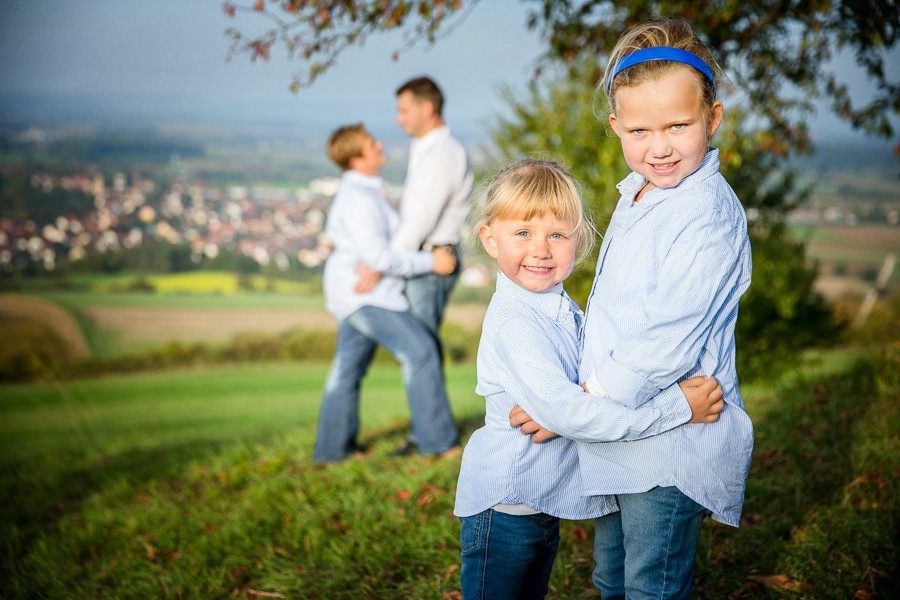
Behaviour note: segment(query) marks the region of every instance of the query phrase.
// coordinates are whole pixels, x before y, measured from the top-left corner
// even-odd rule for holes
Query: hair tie
[[[611,92],[612,81],[619,73],[632,66],[649,61],[662,60],[683,63],[695,69],[705,76],[715,90],[716,86],[714,74],[706,62],[695,54],[678,48],[660,46],[637,50],[621,58],[615,68],[607,83],[607,93]]]

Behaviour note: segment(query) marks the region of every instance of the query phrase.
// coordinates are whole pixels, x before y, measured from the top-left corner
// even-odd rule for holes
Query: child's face
[[[370,136],[368,136],[363,144],[360,156],[351,159],[351,167],[360,172],[370,175],[377,175],[386,161],[386,157],[384,153],[382,144],[377,140]]]
[[[479,236],[485,249],[490,256],[497,259],[500,270],[516,284],[533,292],[542,292],[565,280],[571,273],[574,267],[578,244],[578,240],[571,234],[572,224],[560,220],[549,213],[529,220],[496,220],[480,229]]]
[[[708,139],[717,130],[722,118],[722,104],[716,101],[711,112],[703,104],[695,73],[686,67],[670,69],[661,77],[630,87],[622,87],[616,91],[617,112],[609,117],[611,126],[621,141],[625,160],[632,170],[644,176],[651,184],[645,189],[674,187],[699,167],[708,150]]]

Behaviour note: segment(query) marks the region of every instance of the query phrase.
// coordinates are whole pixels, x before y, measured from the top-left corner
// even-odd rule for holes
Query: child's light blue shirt
[[[674,486],[711,511],[716,520],[738,526],[753,443],[753,430],[739,391],[735,363],[735,327],[739,300],[751,282],[751,254],[744,209],[719,170],[718,150],[710,150],[699,169],[673,188],[651,190],[638,203],[632,202],[645,180],[634,172],[619,184],[621,197],[604,238],[586,314],[584,347],[580,373],[582,381],[596,381],[616,401],[636,409],[674,382],[699,374],[716,376],[724,391],[725,409],[717,423],[686,425],[640,441],[579,444],[579,461],[586,494],[639,493],[657,486]],[[561,435],[568,435],[562,423],[544,423]]]
[[[476,391],[486,399],[485,425],[474,432],[466,445],[459,478],[454,513],[461,517],[477,514],[498,504],[525,504],[535,510],[567,519],[581,519],[601,516],[617,509],[615,501],[604,496],[584,496],[574,441],[560,437],[538,445],[509,425],[509,412],[517,403],[540,423],[548,414],[561,415],[573,427],[572,437],[619,439],[631,439],[654,434],[690,420],[691,412],[677,386],[636,410],[630,410],[608,399],[586,394],[578,384],[582,313],[559,284],[541,294],[523,289],[501,273],[497,277],[497,286],[484,319],[477,361],[478,377]]]

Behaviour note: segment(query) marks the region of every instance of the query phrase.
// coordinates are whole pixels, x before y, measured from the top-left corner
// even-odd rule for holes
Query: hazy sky
[[[526,81],[533,61],[542,49],[538,35],[525,29],[525,12],[515,0],[487,0],[452,34],[430,49],[403,52],[397,62],[391,60],[392,52],[402,46],[398,36],[375,35],[362,47],[353,47],[339,58],[339,65],[312,86],[293,95],[288,88],[297,63],[286,61],[283,48],[273,49],[272,61],[251,63],[247,56],[237,56],[227,63],[228,41],[223,32],[232,25],[249,32],[268,23],[256,15],[238,13],[234,20],[223,14],[221,1],[155,0],[151,2],[92,0],[72,2],[37,0],[7,0],[0,30],[0,84],[3,94],[49,95],[72,94],[116,116],[144,113],[237,118],[244,120],[335,121],[364,120],[374,128],[393,127],[394,90],[409,78],[428,72],[439,82],[448,97],[447,119],[461,129],[478,128],[485,118],[503,108],[497,91],[500,84]]]
[[[397,35],[377,35],[339,57],[339,64],[311,87],[293,95],[288,89],[296,63],[285,61],[283,48],[275,48],[272,61],[251,63],[246,55],[227,62],[226,28],[235,25],[248,32],[267,23],[255,15],[239,13],[235,20],[224,15],[221,0],[5,0],[0,35],[0,112],[6,119],[37,112],[48,118],[70,117],[84,111],[137,122],[147,116],[238,119],[249,122],[315,123],[328,129],[339,123],[362,120],[374,131],[396,131],[393,121],[394,89],[408,78],[425,73],[432,75],[448,95],[447,116],[452,127],[470,139],[483,132],[488,118],[505,109],[497,91],[501,85],[523,86],[543,45],[537,33],[525,30],[525,6],[516,0],[483,0],[461,26],[431,49],[407,51],[394,63],[390,54],[402,44]],[[814,126],[815,133],[850,131],[826,115]],[[862,78],[855,94],[866,95]]]

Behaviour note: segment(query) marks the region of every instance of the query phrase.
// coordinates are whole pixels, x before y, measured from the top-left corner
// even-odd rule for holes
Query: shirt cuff
[[[611,398],[627,406],[635,407],[639,406],[660,392],[659,388],[649,380],[618,363],[609,356],[605,356],[589,379],[593,378],[598,382],[602,382],[602,387]]]
[[[417,252],[415,255],[412,263],[413,275],[419,275],[431,272],[434,270],[434,258],[431,252]]]
[[[661,413],[662,422],[661,429],[666,430],[689,422],[693,415],[690,407],[678,383],[669,386],[661,391],[652,399]]]

